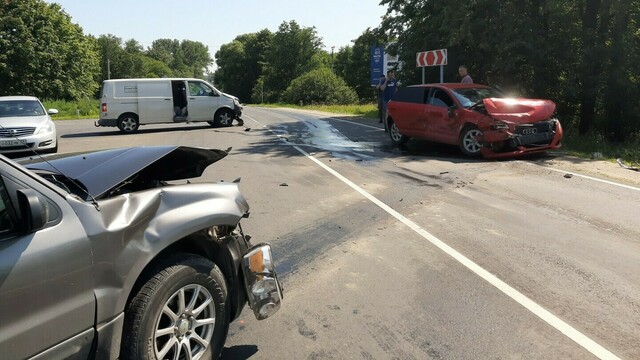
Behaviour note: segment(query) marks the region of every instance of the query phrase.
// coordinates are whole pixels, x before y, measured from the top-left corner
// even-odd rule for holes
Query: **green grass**
[[[368,118],[377,119],[378,113],[377,106],[376,104],[334,105],[306,105],[302,106],[290,104],[277,103],[275,104],[260,104],[248,105],[252,106],[268,107],[272,108],[283,107],[297,109],[310,110],[314,110],[337,114],[345,115],[358,116]]]
[[[628,140],[623,143],[613,143],[608,141],[601,135],[586,135],[582,136],[567,134],[566,132],[562,142],[562,150],[566,152],[570,155],[586,158],[591,158],[595,152],[601,154],[603,159],[612,161],[618,158],[622,159],[630,166],[640,166],[640,133],[633,136]]]
[[[60,100],[44,100],[43,103],[46,109],[57,109],[59,113],[51,117],[55,120],[82,119],[97,119],[99,116],[99,101],[94,99],[84,99],[78,101],[72,102]]]

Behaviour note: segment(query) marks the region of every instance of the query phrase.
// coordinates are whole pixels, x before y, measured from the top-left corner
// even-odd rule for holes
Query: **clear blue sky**
[[[315,27],[318,35],[322,40],[328,52],[335,45],[335,50],[348,45],[368,28],[376,28],[381,22],[381,17],[386,13],[386,8],[379,5],[379,0],[324,0],[320,1],[296,0],[184,0],[180,1],[154,0],[46,0],[60,4],[71,17],[73,22],[79,24],[86,34],[97,36],[105,34],[113,34],[125,41],[133,38],[142,44],[145,49],[155,40],[162,38],[199,41],[208,46],[212,59],[221,45],[231,42],[237,35],[256,32],[266,28],[274,33],[283,21],[295,20],[301,27]]]

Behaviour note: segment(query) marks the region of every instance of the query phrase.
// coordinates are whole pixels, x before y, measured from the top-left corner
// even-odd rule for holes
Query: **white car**
[[[0,98],[0,153],[9,153],[31,151],[56,153],[58,148],[56,127],[50,116],[52,114],[57,114],[59,110],[53,109],[46,110],[38,98],[29,96],[5,96]]]

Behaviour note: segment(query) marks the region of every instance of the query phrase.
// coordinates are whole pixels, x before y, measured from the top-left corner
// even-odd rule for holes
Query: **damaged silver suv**
[[[198,359],[218,358],[226,338],[230,321],[237,318],[247,301],[257,319],[267,318],[280,308],[282,293],[268,244],[252,245],[238,222],[249,214],[248,204],[238,189],[238,182],[204,183],[175,182],[201,176],[206,167],[226,156],[228,151],[176,146],[127,148],[30,160],[21,165],[0,155],[0,353],[3,359],[45,358]]]

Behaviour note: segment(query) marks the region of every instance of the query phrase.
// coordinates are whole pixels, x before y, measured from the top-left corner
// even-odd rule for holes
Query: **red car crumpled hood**
[[[548,100],[534,99],[493,98],[488,98],[483,100],[487,112],[494,118],[500,120],[518,123],[529,123],[549,119],[555,111],[556,105],[553,101]]]

